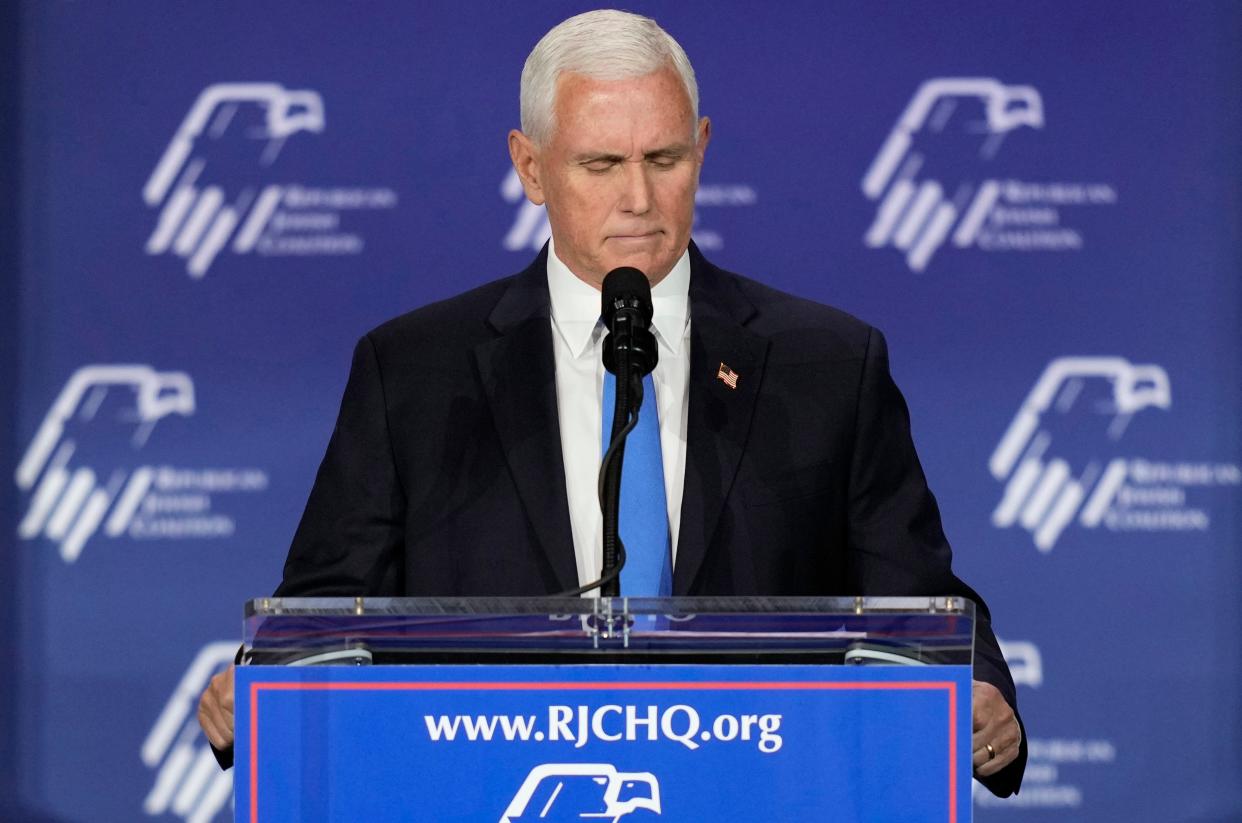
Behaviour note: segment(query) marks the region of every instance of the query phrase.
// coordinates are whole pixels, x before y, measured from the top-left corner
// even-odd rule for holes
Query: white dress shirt
[[[556,255],[554,246],[550,241],[547,262],[547,274],[551,305],[558,416],[571,525],[580,585],[599,579],[602,557],[602,518],[597,495],[597,480],[602,451],[602,394],[603,388],[602,341],[607,331],[600,320],[601,292],[576,276]],[[688,302],[690,270],[688,252],[683,254],[668,275],[652,289],[654,331],[660,356],[653,374],[658,412],[667,507],[673,557],[675,563],[685,469],[690,320]]]

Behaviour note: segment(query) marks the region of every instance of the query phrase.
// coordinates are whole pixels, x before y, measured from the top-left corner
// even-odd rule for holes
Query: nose
[[[651,209],[651,189],[647,166],[644,161],[623,163],[624,170],[622,176],[623,191],[620,206],[622,211],[636,215],[643,215]]]

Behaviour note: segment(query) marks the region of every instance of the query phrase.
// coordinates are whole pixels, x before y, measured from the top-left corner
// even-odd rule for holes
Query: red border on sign
[[[260,691],[592,691],[608,690],[629,691],[719,691],[732,690],[755,691],[920,690],[945,690],[948,698],[949,742],[948,760],[949,788],[948,823],[957,823],[957,765],[956,761],[957,683],[952,681],[834,682],[799,681],[674,681],[568,682],[498,681],[464,682],[251,682],[249,690],[250,722],[250,822],[258,823],[257,799],[258,785],[258,698]]]

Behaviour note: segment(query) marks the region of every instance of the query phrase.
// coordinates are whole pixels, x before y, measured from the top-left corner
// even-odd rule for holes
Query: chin
[[[676,258],[670,259],[667,251],[636,250],[612,255],[612,259],[616,261],[608,270],[621,266],[627,266],[637,268],[650,276],[652,270],[665,266],[671,267]]]

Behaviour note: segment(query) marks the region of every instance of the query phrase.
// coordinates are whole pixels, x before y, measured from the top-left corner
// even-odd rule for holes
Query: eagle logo
[[[111,538],[123,534],[153,484],[154,472],[149,466],[114,466],[104,471],[95,461],[90,446],[114,447],[127,440],[129,449],[122,447],[121,454],[137,454],[159,422],[170,415],[191,416],[195,410],[194,384],[184,372],[160,372],[147,365],[86,365],[72,375],[44,417],[16,469],[16,484],[21,491],[31,493],[27,509],[17,528],[20,539],[32,539],[41,535],[57,544],[63,561],[76,562],[89,539],[102,527]]]
[[[253,169],[265,170],[274,164],[287,139],[300,132],[322,133],[325,126],[323,98],[313,90],[291,90],[275,83],[215,83],[201,92],[173,136],[143,188],[143,199],[148,207],[160,209],[157,223],[144,248],[148,255],[173,254],[185,260],[186,272],[195,279],[203,277],[219,253],[231,242],[234,253],[252,252],[284,196],[283,185],[243,185],[237,192],[226,191],[218,173],[213,174],[209,161],[227,164],[230,154],[242,153],[240,161]]]
[[[650,772],[620,772],[611,764],[580,764],[552,763],[537,766],[531,770],[500,819],[500,823],[518,823],[522,821],[579,821],[587,819],[617,823],[623,818],[641,809],[649,810],[658,816],[661,812],[660,788],[656,777]]]
[[[975,154],[966,161],[984,167],[995,158],[1005,137],[1018,128],[1042,128],[1044,121],[1042,98],[1033,86],[1006,85],[993,78],[935,78],[922,83],[886,138],[862,180],[862,193],[877,205],[875,215],[863,239],[868,248],[894,247],[904,255],[907,264],[914,273],[925,270],[937,250],[950,238],[956,247],[970,247],[1001,196],[1001,183],[995,179],[967,180],[951,185],[935,178],[933,145],[943,136],[956,145],[965,142]]]
[[[1100,446],[1120,441],[1133,416],[1149,408],[1170,409],[1171,401],[1170,381],[1165,369],[1153,364],[1135,364],[1119,356],[1057,358],[1047,366],[1026,397],[989,459],[989,471],[1004,487],[1002,498],[992,514],[992,523],[1000,529],[1018,525],[1029,532],[1038,550],[1049,553],[1066,527],[1077,518],[1082,526],[1093,529],[1102,522],[1128,475],[1128,461],[1122,457],[1101,455]],[[1088,453],[1089,458],[1078,465],[1069,457]]]

